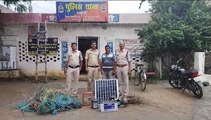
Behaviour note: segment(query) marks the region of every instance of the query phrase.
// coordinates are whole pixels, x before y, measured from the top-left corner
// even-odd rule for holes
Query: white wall
[[[4,6],[0,4],[0,11],[3,13],[14,13],[16,12],[12,10],[8,8],[7,8]]]
[[[199,73],[200,74],[202,74],[200,75],[204,74],[205,62],[205,52],[195,52],[194,57],[194,69],[197,69]]]
[[[137,32],[135,32],[135,29],[139,29],[143,26],[142,25],[134,24],[121,24],[123,25],[117,24],[107,24],[107,29],[103,29],[102,25],[106,25],[104,24],[92,24],[84,23],[78,24],[80,23],[57,24],[59,23],[55,24],[51,23],[53,24],[48,24],[48,37],[58,37],[60,42],[61,41],[68,41],[69,43],[73,42],[77,42],[76,37],[81,36],[96,36],[100,38],[99,42],[100,44],[99,48],[102,54],[103,51],[104,53],[104,47],[107,43],[109,41],[113,41],[115,44],[115,39],[138,39]],[[6,27],[7,34],[12,35],[17,35],[17,40],[23,42],[27,42],[28,36],[28,25],[11,25]],[[19,62],[19,49],[17,46],[17,68],[21,69],[25,74],[30,75],[34,75],[35,71],[35,64],[34,62],[29,60],[28,62],[24,61]],[[63,71],[61,69],[61,59],[56,62],[51,61],[47,64],[48,72],[51,76],[52,74],[59,75],[63,75]],[[44,64],[40,64],[39,66],[39,70],[43,71],[44,69]],[[65,26],[66,30],[65,32],[64,28]],[[60,53],[61,55],[61,50]]]

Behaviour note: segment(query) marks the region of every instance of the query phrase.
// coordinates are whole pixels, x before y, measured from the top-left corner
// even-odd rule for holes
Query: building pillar
[[[163,76],[162,73],[162,61],[161,57],[157,57],[156,60],[156,69],[157,69],[159,73],[159,77],[161,80]]]
[[[195,52],[194,57],[194,69],[197,69],[200,75],[203,75],[204,74],[205,64],[205,52]]]

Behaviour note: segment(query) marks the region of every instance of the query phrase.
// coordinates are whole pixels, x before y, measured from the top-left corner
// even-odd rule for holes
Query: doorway
[[[81,72],[79,73],[83,74],[87,74],[86,70],[85,69],[85,54],[88,49],[90,49],[90,46],[92,41],[96,41],[97,47],[98,50],[98,37],[92,37],[86,36],[84,37],[78,37],[78,48],[81,52],[84,60],[83,59],[83,64],[81,70]]]

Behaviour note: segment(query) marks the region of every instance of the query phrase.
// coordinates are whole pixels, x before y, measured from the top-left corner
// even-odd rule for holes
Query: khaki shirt
[[[83,59],[81,52],[82,51],[76,50],[76,52],[70,51],[68,51],[66,59],[67,58],[66,62],[67,61],[68,61],[68,65],[75,67],[76,66],[80,65],[80,61],[84,60]]]
[[[85,59],[88,60],[88,64],[87,62],[88,66],[99,66],[99,62],[98,62],[100,55],[100,53],[97,49],[93,51],[94,50],[90,49],[88,50],[87,50],[85,55]]]
[[[122,50],[124,51],[120,51],[118,48],[116,51],[116,60],[118,65],[121,65],[128,64],[128,61],[131,61],[131,59],[129,51],[125,49]]]

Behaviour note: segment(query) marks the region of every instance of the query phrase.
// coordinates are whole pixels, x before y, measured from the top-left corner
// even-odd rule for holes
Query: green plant
[[[15,12],[16,11],[19,13],[23,13],[28,11],[28,5],[27,4],[31,3],[31,0],[4,0],[4,4],[9,8],[12,6],[16,7],[15,8]]]
[[[156,57],[161,57],[162,61],[163,68],[167,70],[172,63],[180,58],[184,58],[184,67],[189,68],[193,65],[193,53],[201,51],[210,50],[211,48],[211,6],[208,5],[205,0],[168,0],[170,1],[162,0],[150,0],[152,8],[150,11],[152,12],[152,18],[149,24],[144,27],[138,34],[140,40],[144,41],[145,45],[143,52],[143,56],[146,60],[150,61],[155,60]]]

